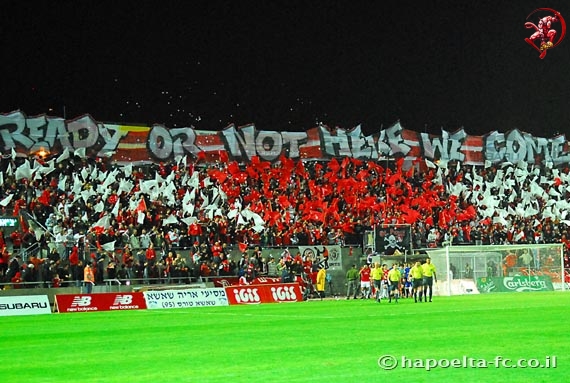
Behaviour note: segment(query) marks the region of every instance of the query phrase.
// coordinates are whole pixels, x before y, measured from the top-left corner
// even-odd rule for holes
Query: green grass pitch
[[[459,382],[565,382],[570,372],[569,294],[561,292],[512,293],[448,297],[435,297],[433,303],[416,303],[403,299],[398,304],[368,300],[330,300],[293,303],[205,308],[60,314],[1,318],[0,348],[3,352],[0,373],[3,382],[272,382],[344,382]],[[521,359],[537,359],[541,364],[550,363],[551,368],[508,368],[500,364]],[[378,360],[383,355],[392,355],[399,364],[391,370],[381,369]]]

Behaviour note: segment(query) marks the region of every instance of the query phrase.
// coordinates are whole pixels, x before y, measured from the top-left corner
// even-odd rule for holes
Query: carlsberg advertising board
[[[515,276],[511,277],[483,277],[477,279],[477,288],[481,293],[500,292],[512,292],[535,291],[553,291],[554,289],[550,277],[546,276]]]

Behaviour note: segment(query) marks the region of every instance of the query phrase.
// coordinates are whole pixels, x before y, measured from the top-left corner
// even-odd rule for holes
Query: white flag
[[[115,242],[117,241],[113,241],[101,245],[101,248],[109,252],[111,252],[115,250]]]
[[[62,191],[66,191],[67,174],[59,180],[58,185],[58,189]]]
[[[111,212],[115,217],[118,216],[119,212],[120,201],[121,200],[117,199],[117,202],[116,202],[114,207]]]
[[[94,206],[94,211],[98,213],[100,213],[105,210],[104,203],[101,201]]]
[[[80,158],[86,158],[86,148],[84,147],[76,149],[75,148],[74,155]]]
[[[69,153],[69,149],[66,147],[60,156],[56,159],[56,163],[59,163],[69,158],[70,157]]]
[[[182,218],[181,221],[185,223],[185,224],[189,226],[190,225],[198,221],[197,217],[188,217],[186,218]]]
[[[170,216],[163,220],[163,225],[173,224],[177,224],[178,222],[178,221],[177,217],[171,214]]]
[[[23,164],[18,167],[15,172],[16,181],[24,178],[27,179],[31,179],[32,174],[32,170],[30,166],[29,160],[25,160]]]
[[[124,166],[123,171],[126,178],[130,178],[132,174],[133,167],[132,163],[127,164],[129,165]]]
[[[110,220],[108,215],[106,215],[102,217],[91,227],[100,227],[106,229],[110,226]]]
[[[0,205],[5,207],[10,203],[12,199],[14,194],[10,194],[2,200],[0,201]]]

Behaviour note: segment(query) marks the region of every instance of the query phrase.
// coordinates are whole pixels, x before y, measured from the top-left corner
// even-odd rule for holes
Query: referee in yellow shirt
[[[436,270],[435,266],[431,263],[431,259],[427,258],[425,263],[422,265],[423,275],[423,279],[424,299],[427,303],[428,293],[429,289],[429,302],[432,302],[433,282],[437,283]],[[421,295],[420,300],[421,302]]]
[[[398,303],[401,277],[401,273],[396,263],[394,263],[391,270],[388,272],[389,294],[389,303],[391,303],[392,297],[394,295],[396,303]]]
[[[378,303],[380,303],[381,299],[382,280],[384,274],[383,270],[378,262],[376,262],[373,267],[371,273],[371,277],[375,294],[375,298]]]
[[[414,300],[417,304],[418,300],[418,292],[419,296],[420,303],[422,300],[423,273],[423,269],[421,264],[418,260],[410,270],[410,276],[412,284],[412,291],[414,298]]]

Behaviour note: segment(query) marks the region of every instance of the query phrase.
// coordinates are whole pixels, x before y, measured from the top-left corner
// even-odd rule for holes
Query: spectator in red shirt
[[[5,246],[3,247],[2,248],[2,252],[0,255],[0,279],[2,279],[6,274],[8,269],[10,254],[7,250],[6,246]]]
[[[154,248],[154,245],[151,243],[147,249],[145,253],[146,261],[150,266],[153,266],[156,260],[156,252]]]
[[[17,229],[10,234],[10,238],[12,242],[14,250],[15,249],[21,249],[22,243],[22,238],[21,234]]]
[[[202,234],[202,228],[198,222],[192,222],[188,227],[188,234],[191,238],[192,243],[193,242],[200,242],[200,237]]]
[[[21,272],[19,271],[18,270],[12,278],[11,279],[12,284],[13,282],[13,287],[14,289],[18,289],[22,287],[19,285],[23,282],[21,276]]]
[[[73,247],[69,257],[70,272],[72,281],[74,281],[76,286],[80,286],[82,278],[81,271],[81,265],[80,267],[79,262],[78,245],[73,246]],[[59,261],[59,254],[57,258],[54,262]]]
[[[211,270],[207,263],[208,262],[203,261],[200,267],[200,276],[202,280],[202,281],[206,281],[209,276],[210,276],[211,272]]]

